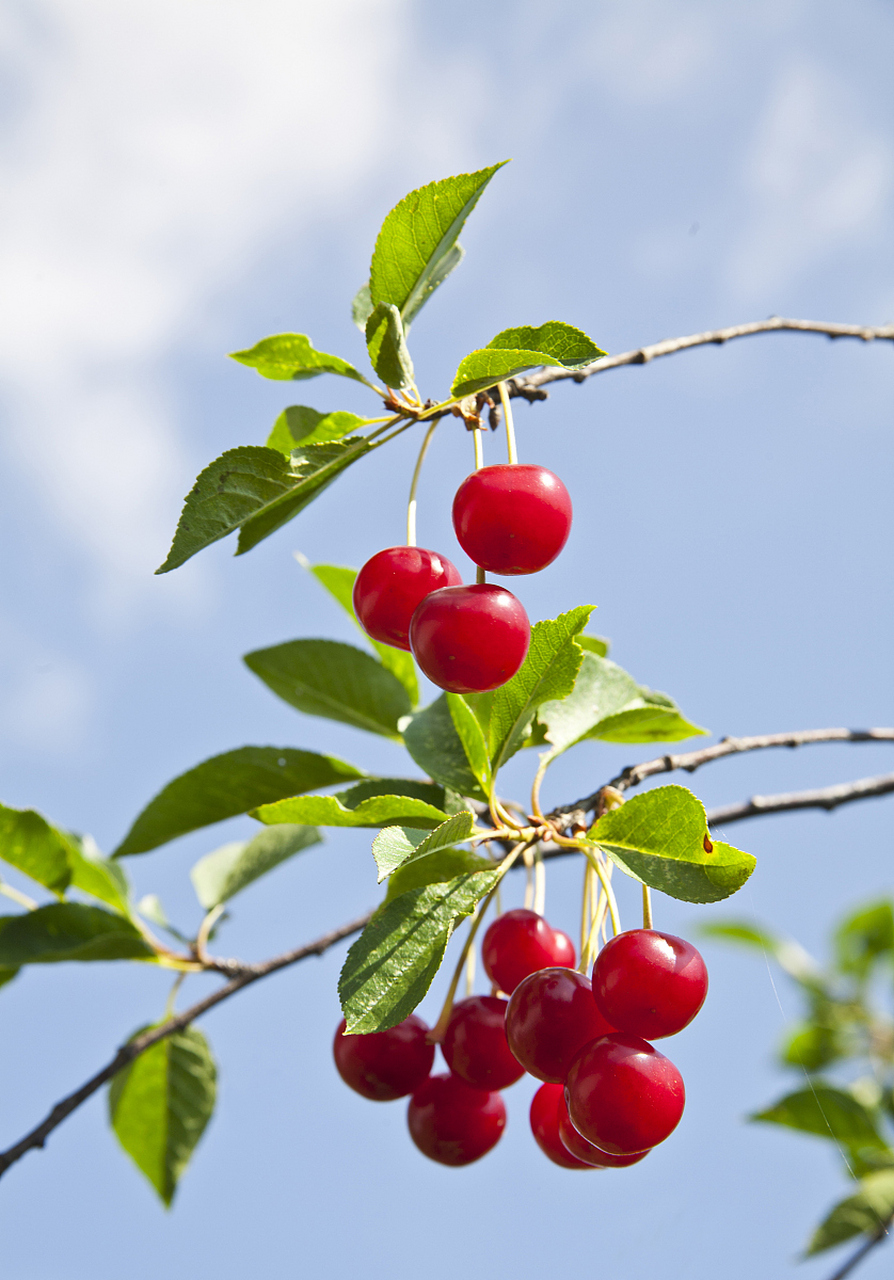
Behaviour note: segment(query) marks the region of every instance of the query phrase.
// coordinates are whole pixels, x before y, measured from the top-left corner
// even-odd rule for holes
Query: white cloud
[[[79,664],[10,624],[0,629],[0,668],[4,676],[0,688],[0,719],[4,727],[3,739],[6,751],[32,751],[39,757],[64,755],[72,750],[88,733],[94,710],[94,690],[90,678]]]

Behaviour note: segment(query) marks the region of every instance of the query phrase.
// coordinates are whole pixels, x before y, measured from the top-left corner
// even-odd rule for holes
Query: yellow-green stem
[[[510,399],[505,382],[499,382],[498,387],[504,417],[507,441],[508,459],[509,464],[516,464],[518,460],[515,433]]]
[[[545,867],[540,849],[538,844],[535,851],[534,874],[534,897],[533,910],[542,917],[545,913],[545,904],[546,882]]]
[[[4,882],[0,882],[0,893],[30,911],[38,909],[38,902]]]
[[[652,929],[653,925],[650,890],[648,885],[643,884],[642,889],[643,913],[643,929]]]
[[[420,448],[410,487],[407,512],[407,545],[414,548],[417,544],[416,518],[417,508],[417,490],[423,463],[431,440],[439,420],[435,420],[428,428]]]

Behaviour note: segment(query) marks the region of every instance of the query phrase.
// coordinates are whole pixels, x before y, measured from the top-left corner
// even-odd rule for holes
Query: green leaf
[[[697,736],[705,736],[709,731],[685,719],[677,709],[648,703],[640,698],[641,706],[629,708],[602,721],[587,736],[591,738],[618,743],[674,742]]]
[[[463,874],[444,883],[432,884],[401,894],[375,914],[349,951],[339,982],[339,994],[349,1033],[373,1032],[388,1029],[406,1018],[424,997],[442,960],[449,937],[457,920],[472,913],[476,905],[499,881],[497,869]]]
[[[464,747],[455,727],[446,695],[442,695],[431,704],[402,723],[404,744],[415,763],[436,781],[454,790],[461,795],[479,799],[487,798],[470,766]]]
[[[207,911],[229,900],[250,884],[294,855],[320,842],[322,838],[313,826],[283,824],[262,830],[250,841],[229,843],[202,858],[191,870],[190,875],[199,902]]]
[[[466,758],[483,794],[488,794],[492,777],[488,752],[488,745],[481,725],[474,712],[461,695],[447,692],[446,699],[452,721]]]
[[[807,1256],[812,1256],[857,1235],[874,1233],[887,1223],[894,1211],[894,1170],[886,1169],[862,1178],[859,1183],[860,1191],[838,1203],[814,1233],[806,1250]]]
[[[522,746],[535,714],[543,703],[565,698],[571,691],[583,660],[583,652],[575,642],[575,637],[586,624],[593,606],[582,606],[571,610],[556,619],[538,622],[532,627],[530,647],[525,661],[515,676],[491,695],[485,730],[494,773]],[[481,700],[472,703],[480,720],[486,704]]]
[[[0,966],[0,987],[4,986],[15,978],[19,971],[18,967]]]
[[[603,815],[590,829],[589,837],[601,846],[628,875],[679,900],[702,903],[722,900],[738,890],[749,877],[756,863],[753,856],[724,843],[710,840],[704,806],[687,788],[677,785],[651,789]]]
[[[890,900],[884,900],[863,908],[846,918],[837,929],[834,937],[837,966],[842,973],[852,974],[861,979],[866,978],[877,960],[894,952],[894,914]]]
[[[314,349],[307,335],[286,333],[263,339],[250,349],[232,353],[230,357],[242,364],[254,369],[263,377],[275,380],[301,380],[327,373],[340,375],[376,389],[357,369],[341,358]]]
[[[417,706],[419,698],[418,682],[414,661],[409,652],[379,642],[367,636],[357,617],[353,607],[353,589],[357,571],[349,567],[324,564],[312,565],[301,554],[295,553],[299,563],[312,574],[343,608],[379,655],[383,666],[394,674],[407,690],[413,709]]]
[[[70,853],[71,885],[104,902],[123,915],[130,915],[130,890],[126,875],[122,867],[112,860],[103,858],[91,836],[72,836]]]
[[[865,1147],[885,1148],[887,1144],[879,1133],[872,1115],[851,1093],[826,1085],[818,1085],[787,1095],[771,1107],[750,1117],[752,1121],[776,1124],[832,1140],[849,1147]]]
[[[397,307],[407,329],[422,306],[462,258],[462,251],[456,242],[466,220],[492,177],[506,161],[470,174],[462,174],[428,184],[408,194],[386,217],[376,242],[370,270],[370,297],[373,304],[390,303]]]
[[[367,283],[358,290],[352,302],[351,314],[353,322],[365,336],[366,323],[373,309],[373,303],[371,297],[369,284]]]
[[[288,406],[276,419],[265,445],[288,456],[300,444],[304,445],[328,442],[341,439],[353,431],[357,431],[368,424],[368,420],[346,411],[336,411],[324,414],[306,406]]]
[[[629,674],[613,662],[594,653],[585,651],[571,692],[563,698],[543,703],[538,710],[537,719],[545,728],[545,736],[554,749],[549,754],[556,756],[590,734],[599,724],[615,714],[639,696],[639,686]],[[576,635],[575,639],[578,643],[583,637]]]
[[[378,880],[379,884],[399,866],[414,858],[419,859],[468,840],[474,831],[476,823],[475,816],[467,811],[460,811],[431,832],[398,826],[385,828],[373,841],[372,850],[379,871]]]
[[[552,321],[538,327],[522,326],[501,331],[486,347],[472,352],[462,360],[455,376],[451,392],[454,397],[461,398],[483,390],[529,369],[546,366],[580,369],[607,355],[586,334],[570,325]]]
[[[224,453],[201,472],[185,501],[168,557],[155,573],[166,573],[180,566],[198,552],[241,527],[237,553],[241,555],[295,516],[335,480],[340,473],[369,451],[370,446],[362,436],[345,440],[302,446],[286,457],[276,449],[259,446],[241,446]]]
[[[258,808],[251,815],[268,824],[297,823],[321,826],[373,827],[393,825],[434,828],[446,820],[444,789],[431,783],[408,779],[376,779],[367,780],[347,790],[332,796],[297,796]]]
[[[802,1069],[809,1073],[815,1072],[846,1055],[835,1029],[812,1022],[799,1024],[788,1036],[780,1056],[786,1065]]]
[[[145,852],[189,832],[247,812],[256,807],[289,796],[364,777],[364,772],[337,758],[312,752],[272,746],[247,746],[212,757],[171,781],[142,811],[113,855],[117,857]]]
[[[367,321],[365,333],[370,361],[379,376],[389,389],[402,389],[414,385],[414,369],[406,344],[400,313],[393,304],[381,302],[375,306]]]
[[[385,903],[403,894],[430,884],[445,883],[465,873],[475,873],[491,869],[494,863],[468,849],[460,848],[445,848],[421,858],[413,858],[395,870],[388,880]]]
[[[820,970],[814,959],[796,942],[778,938],[748,921],[731,921],[727,922],[715,922],[701,926],[699,931],[702,936],[735,942],[754,947],[773,957],[786,972],[797,981],[813,990],[822,991],[824,986]]]
[[[302,712],[342,722],[367,731],[399,739],[398,721],[412,710],[407,689],[394,674],[368,653],[345,643],[319,639],[293,641],[245,654],[244,662],[274,693]]]
[[[109,1091],[110,1121],[120,1143],[152,1185],[166,1206],[170,1206],[178,1183],[213,1113],[216,1096],[216,1068],[206,1038],[194,1027],[187,1027],[156,1043],[113,1077]]]
[[[587,634],[580,634],[577,638],[577,643],[587,651],[594,653],[598,656],[605,658],[608,654],[610,647],[610,641],[603,637]]]
[[[73,903],[56,903],[20,915],[0,917],[0,966],[17,966],[30,963],[48,963],[72,960],[83,961],[126,959],[155,960],[155,954],[132,923],[125,917],[100,908]]]
[[[71,839],[53,826],[34,810],[18,810],[0,804],[0,858],[61,897],[71,881],[71,861],[73,846]]]

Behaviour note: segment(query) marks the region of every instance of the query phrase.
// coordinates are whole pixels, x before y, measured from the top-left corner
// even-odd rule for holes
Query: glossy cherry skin
[[[460,584],[462,580],[459,572],[451,562],[438,553],[418,547],[398,546],[382,550],[369,559],[357,575],[353,590],[353,606],[358,619],[366,632],[375,640],[406,650],[410,650],[409,627],[413,613],[421,601],[434,590]]]
[[[550,967],[535,972],[522,981],[512,994],[506,1014],[506,1034],[512,1053],[529,1073],[542,1081],[563,1082],[573,1058],[585,1044],[613,1030],[595,1007],[588,977],[567,968]]]
[[[550,1160],[561,1167],[571,1169],[586,1169],[595,1167],[592,1163],[576,1158],[563,1144],[559,1135],[559,1120],[561,1112],[567,1114],[564,1101],[563,1085],[558,1083],[543,1083],[533,1097],[530,1110],[530,1124],[533,1135],[539,1147]]]
[[[560,1142],[571,1157],[593,1168],[616,1168],[627,1167],[642,1160],[649,1154],[648,1150],[624,1156],[610,1154],[601,1150],[577,1132],[570,1120],[565,1102],[563,1088],[563,1095],[557,1109],[557,1129]]]
[[[453,502],[453,522],[458,542],[474,562],[489,571],[503,575],[519,575],[537,572],[552,562],[562,550],[570,533],[572,518],[571,498],[561,480],[543,466],[524,464],[503,464],[482,468],[471,475],[460,485]]]
[[[410,647],[421,669],[432,682],[446,690],[458,693],[482,692],[499,687],[515,674],[526,656],[530,639],[530,624],[523,606],[511,592],[494,584],[473,584],[446,587],[428,595],[416,608],[410,624]]]
[[[429,1077],[414,1093],[408,1106],[408,1124],[412,1139],[421,1152],[431,1159],[449,1166],[462,1166],[473,1162],[488,1153],[501,1138],[506,1122],[505,1108],[500,1092],[477,1090],[454,1075],[435,1075]]]
[[[680,1121],[685,1103],[685,1092],[682,1077],[673,1063],[641,1037],[618,1032],[606,1036],[585,1046],[571,1063],[565,1083],[565,1098],[571,1122],[580,1134],[602,1150],[615,1155],[625,1155],[646,1151],[666,1139]]]
[[[482,943],[482,961],[487,975],[500,990],[510,995],[524,978],[541,969],[552,966],[571,968],[575,965],[575,950],[570,938],[561,931],[552,929],[540,915],[527,909],[513,909],[501,915],[489,926]]]
[[[487,1090],[500,1090],[516,1082],[524,1073],[524,1068],[513,1055],[509,1047],[505,1030],[505,1014],[508,1002],[497,997],[485,996],[472,996],[455,1004],[445,1032],[441,1048],[445,1060],[451,1071],[476,1088]]]
[[[378,1101],[389,1101],[411,1094],[428,1076],[434,1060],[434,1045],[427,1043],[428,1026],[417,1015],[411,1015],[402,1022],[387,1031],[344,1036],[345,1019],[340,1022],[335,1035],[333,1053],[337,1070],[346,1084],[367,1099]]]
[[[609,940],[596,959],[592,980],[594,998],[601,1012],[617,1029],[651,1040],[676,1034],[691,1022],[703,1005],[708,989],[707,969],[698,950],[683,939],[651,929],[638,929],[621,933]]]

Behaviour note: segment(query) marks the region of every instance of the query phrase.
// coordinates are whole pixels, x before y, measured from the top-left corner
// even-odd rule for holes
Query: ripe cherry
[[[501,686],[514,675],[524,661],[530,638],[530,625],[522,604],[506,589],[491,583],[446,587],[427,595],[414,612],[410,626],[410,647],[424,674],[441,688],[458,693],[482,692]]]
[[[516,1082],[524,1073],[524,1068],[512,1054],[507,1041],[505,1029],[505,1014],[508,1002],[500,998],[488,996],[473,996],[455,1004],[444,1035],[442,1053],[451,1071],[476,1088],[487,1090],[500,1090]]]
[[[702,1007],[707,993],[708,977],[705,964],[698,950],[683,939],[650,929],[638,929],[620,933],[609,941],[598,956],[593,971],[593,995],[599,1009],[618,1029],[651,1040],[675,1034],[689,1024]]]
[[[411,1094],[427,1077],[434,1061],[434,1046],[426,1042],[428,1027],[417,1015],[411,1015],[395,1027],[382,1032],[344,1035],[346,1023],[342,1018],[335,1035],[333,1053],[337,1070],[346,1084],[367,1099],[378,1101],[389,1101]]]
[[[549,966],[573,967],[575,962],[575,950],[570,938],[560,930],[553,930],[541,916],[527,909],[513,909],[499,916],[488,928],[482,944],[482,959],[487,976],[503,991],[510,995],[521,981],[532,973]]]
[[[594,1168],[592,1164],[575,1157],[563,1144],[559,1135],[559,1114],[566,1112],[563,1093],[563,1085],[558,1083],[543,1083],[533,1097],[530,1110],[530,1123],[532,1132],[539,1147],[550,1160],[561,1167],[571,1169]]]
[[[502,1135],[506,1122],[506,1111],[500,1092],[476,1090],[455,1075],[435,1075],[429,1077],[414,1093],[408,1106],[408,1124],[412,1139],[421,1152],[431,1159],[448,1166],[462,1166],[479,1159],[494,1147]]]
[[[527,1071],[538,1079],[551,1082],[563,1082],[571,1062],[584,1045],[614,1030],[600,1014],[592,998],[590,982],[586,976],[566,968],[550,967],[531,974],[516,988],[510,999],[506,1015],[506,1033],[511,1050]]]
[[[407,650],[410,646],[408,635],[410,621],[417,606],[431,591],[462,583],[461,575],[452,563],[439,553],[421,548],[406,546],[397,546],[382,550],[369,559],[357,575],[353,590],[354,611],[365,631],[375,640]]]
[[[581,1135],[609,1154],[624,1155],[646,1151],[666,1139],[678,1124],[684,1108],[685,1092],[682,1078],[675,1065],[645,1040],[626,1033],[613,1033],[583,1047],[570,1066],[565,1085],[565,1098],[571,1122]]]
[[[614,1168],[627,1167],[645,1158],[649,1151],[647,1150],[629,1155],[613,1155],[601,1150],[577,1132],[570,1120],[563,1095],[557,1107],[557,1129],[560,1142],[570,1156],[594,1168]],[[554,1084],[551,1088],[562,1088]]]
[[[489,571],[503,575],[519,575],[537,572],[549,564],[559,555],[569,536],[572,518],[571,498],[561,480],[543,466],[524,464],[503,464],[482,468],[471,475],[460,485],[453,502],[453,522],[458,542],[474,562]]]

